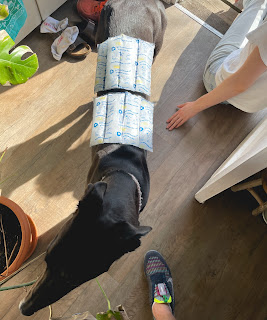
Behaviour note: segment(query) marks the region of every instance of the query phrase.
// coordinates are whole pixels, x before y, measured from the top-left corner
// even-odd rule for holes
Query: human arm
[[[263,73],[267,70],[267,67],[262,60],[260,55],[259,48],[255,47],[241,68],[236,72],[230,76],[226,79],[219,85],[213,90],[196,100],[191,102],[187,102],[183,104],[178,106],[179,110],[172,115],[167,121],[167,129],[172,130],[179,127],[183,124],[189,119],[196,115],[197,113],[231,98],[247,90],[259,77]]]

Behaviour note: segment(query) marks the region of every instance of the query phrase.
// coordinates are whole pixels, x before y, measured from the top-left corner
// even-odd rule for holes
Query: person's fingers
[[[176,121],[169,129],[169,131],[171,131],[180,125],[178,124],[183,120],[180,119]]]
[[[172,117],[172,118],[169,123],[168,122],[167,128],[171,127],[180,117],[180,115],[179,114],[175,114],[175,117]]]
[[[180,108],[182,108],[188,103],[184,103],[184,104],[179,105],[175,108],[179,109],[166,121],[168,123],[174,118],[177,116],[177,112],[178,113]]]
[[[176,118],[176,121],[172,123],[170,127],[169,128],[168,127],[169,131],[171,131],[178,126],[179,126],[179,124],[184,120],[182,118],[178,118],[177,120]]]
[[[172,121],[176,116],[177,118],[178,111],[176,111],[166,122],[168,123]]]
[[[180,123],[177,124],[175,128],[177,128],[183,125],[187,120],[183,119]]]

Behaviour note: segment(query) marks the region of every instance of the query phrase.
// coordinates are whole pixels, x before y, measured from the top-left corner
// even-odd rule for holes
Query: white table
[[[265,117],[254,129],[240,144],[224,162],[216,171],[206,183],[195,195],[196,200],[203,204],[208,199],[258,172],[267,167],[267,117]]]

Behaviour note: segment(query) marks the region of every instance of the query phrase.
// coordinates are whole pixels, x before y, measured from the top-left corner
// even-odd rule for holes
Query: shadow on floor
[[[75,197],[79,198],[83,192],[90,161],[91,151],[89,147],[89,137],[75,148],[71,147],[84,133],[88,129],[92,119],[93,102],[88,103],[90,104],[83,105],[78,108],[71,114],[59,122],[43,132],[19,145],[15,145],[8,149],[2,163],[3,172],[1,173],[2,179],[11,176],[2,186],[2,195],[8,197],[13,191],[32,179],[38,176],[36,189],[41,193],[51,197],[68,191],[73,192]],[[77,121],[61,134],[54,138],[52,136],[74,121]],[[84,183],[77,183],[82,175]],[[58,184],[53,183],[58,180]],[[63,166],[61,161],[65,162]]]

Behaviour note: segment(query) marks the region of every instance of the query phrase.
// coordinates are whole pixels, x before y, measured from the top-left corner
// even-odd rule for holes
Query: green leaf
[[[1,156],[0,157],[0,162],[1,162],[7,150],[7,146],[6,149],[3,151]]]
[[[106,313],[99,313],[96,315],[96,319],[99,320],[122,320],[121,313],[117,311],[108,310]]]
[[[9,54],[9,52],[14,45],[14,42],[5,30],[1,30],[0,33],[0,83],[3,85],[16,84],[25,83],[37,70],[39,68],[37,55],[35,54],[30,55],[27,59],[21,60],[22,56],[27,53],[33,53],[31,49],[27,46],[20,46],[16,48]]]
[[[6,19],[4,18],[8,17],[9,13],[8,5],[0,4],[0,21]]]

